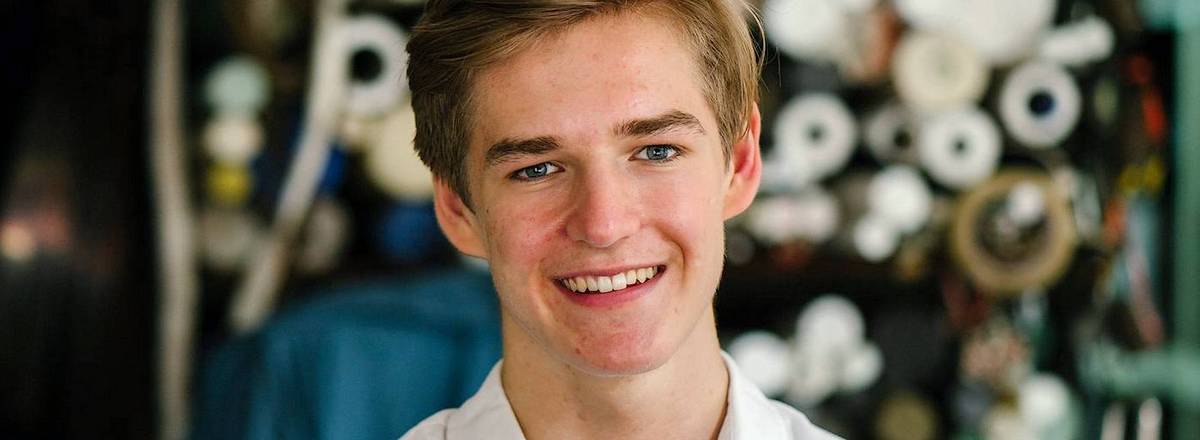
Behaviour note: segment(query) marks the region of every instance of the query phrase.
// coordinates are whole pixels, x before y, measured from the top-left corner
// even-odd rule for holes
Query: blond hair
[[[758,83],[761,61],[756,55],[748,24],[740,13],[744,10],[757,20],[752,9],[741,0],[429,0],[422,18],[414,28],[408,46],[408,76],[417,124],[414,143],[419,156],[438,178],[445,180],[470,207],[470,201],[465,162],[472,120],[472,82],[476,74],[488,66],[513,56],[542,38],[594,17],[634,12],[650,13],[673,22],[698,61],[702,91],[718,120],[718,129],[728,162],[731,145],[744,135],[749,117],[758,97]]]

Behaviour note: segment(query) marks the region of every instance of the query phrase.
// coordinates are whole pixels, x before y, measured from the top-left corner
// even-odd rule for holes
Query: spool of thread
[[[975,48],[980,55],[991,64],[1000,65],[1007,65],[1025,58],[1036,49],[1038,41],[1050,27],[1054,18],[1056,0],[964,0],[955,2],[958,9],[949,22],[953,34]]]
[[[919,146],[919,155],[922,165],[932,178],[943,185],[955,189],[965,189],[973,187],[994,174],[1001,156],[1001,140],[999,131],[989,116],[973,106],[960,109],[939,113],[930,117],[922,124]]]
[[[1035,48],[1038,40],[1050,26],[1053,18],[1055,4],[1054,0],[1013,0],[1007,1],[985,0],[896,0],[896,9],[900,16],[913,27],[922,31],[940,34],[956,39],[973,48],[988,64],[1007,65],[1025,57]]]
[[[765,0],[762,11],[763,23],[767,37],[780,51],[794,59],[826,59],[837,50],[831,48],[839,45],[849,23],[844,11],[832,0]]]
[[[198,226],[198,239],[203,260],[208,267],[220,272],[237,272],[244,267],[252,251],[263,235],[263,229],[259,221],[248,211],[239,209],[208,208],[201,211]]]
[[[872,112],[867,118],[865,124],[865,139],[868,150],[873,157],[882,164],[889,164],[895,162],[910,164],[918,164],[917,152],[917,135],[912,117],[904,107],[898,104],[889,104]]]
[[[786,388],[791,378],[791,361],[790,348],[784,340],[773,334],[765,331],[752,331],[738,335],[729,346],[729,354],[736,362],[743,374],[767,396],[776,396],[782,394]]]
[[[407,43],[407,36],[390,20],[380,15],[364,14],[347,21],[339,34],[340,42],[348,67],[349,86],[345,98],[345,108],[351,114],[368,116],[381,114],[390,110],[399,103],[406,93],[406,73],[407,55],[404,49]]]
[[[846,391],[857,391],[865,388],[876,379],[882,368],[882,357],[876,348],[864,342],[864,323],[861,313],[853,303],[841,296],[829,294],[814,299],[798,317],[792,351],[794,372],[786,394],[789,401],[803,407],[811,407],[840,389]]]
[[[896,91],[905,103],[916,110],[924,112],[957,108],[977,102],[986,90],[989,78],[988,66],[973,48],[956,40],[930,33],[907,32],[896,49],[892,73]]]
[[[263,142],[263,134],[261,125],[248,114],[233,112],[220,112],[208,121],[203,134],[203,143],[206,153],[217,162],[233,166],[245,166],[260,153]]]
[[[846,105],[837,97],[831,94],[815,93],[793,99],[781,111],[775,122],[774,131],[776,143],[774,160],[778,160],[785,174],[779,177],[780,181],[788,182],[792,188],[800,189],[836,173],[846,166],[853,152],[857,135],[856,122]]]
[[[1044,173],[1028,170],[1015,169],[1002,172],[962,197],[950,229],[950,242],[952,254],[972,282],[985,293],[1004,297],[1017,295],[1030,288],[1047,287],[1065,272],[1074,253],[1075,237],[1074,221],[1067,199]],[[1014,187],[1030,183],[1040,189],[1044,202],[1045,216],[1033,227],[1021,228],[1015,224],[1004,210]]]
[[[877,263],[885,260],[894,254],[899,245],[900,237],[900,232],[888,221],[875,214],[869,214],[859,219],[855,224],[852,233],[852,239],[854,247],[858,255],[868,262]]]
[[[257,61],[247,56],[234,56],[225,59],[216,65],[207,76],[204,88],[206,103],[218,113],[229,113],[247,115],[252,115],[261,111],[269,99],[270,91],[269,77],[266,71]]]
[[[1078,66],[1108,58],[1112,53],[1115,41],[1114,32],[1111,26],[1104,20],[1095,16],[1090,16],[1076,22],[1060,27],[1049,32],[1041,41],[1038,47],[1038,54],[1040,58],[1052,61],[1066,66]]]
[[[839,354],[857,350],[864,340],[865,324],[861,314],[853,302],[839,295],[825,294],[811,301],[797,319],[795,341],[799,348],[810,349],[814,348],[818,351]]]
[[[933,195],[918,171],[906,165],[892,165],[875,175],[868,187],[868,204],[870,212],[891,225],[901,233],[908,234],[916,232],[926,224],[930,217],[933,205]]]
[[[1042,61],[1035,61],[1020,66],[1013,71],[1006,80],[1000,92],[1000,117],[1005,127],[1015,140],[1031,148],[1047,148],[1057,146],[1070,135],[1077,124],[1081,113],[1081,96],[1075,81],[1063,68],[1053,63]]]
[[[828,193],[818,187],[813,187],[794,195],[783,195],[760,199],[752,207],[745,220],[745,225],[748,231],[761,241],[770,245],[777,245],[799,240],[803,240],[813,243],[821,243],[826,241],[836,232],[840,215],[837,201]]]
[[[366,151],[365,164],[367,174],[377,187],[396,200],[418,202],[431,199],[433,190],[432,174],[420,159],[413,146],[413,139],[415,135],[415,116],[410,105],[402,105],[387,115],[371,137]]]
[[[336,267],[340,261],[350,237],[351,220],[348,210],[335,199],[328,197],[320,197],[314,201],[309,217],[304,227],[295,260],[296,267],[299,272],[311,275],[327,273]]]

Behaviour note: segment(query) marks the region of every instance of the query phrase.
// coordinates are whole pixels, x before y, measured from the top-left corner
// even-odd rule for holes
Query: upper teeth
[[[631,286],[642,283],[654,277],[657,273],[657,267],[648,267],[628,271],[609,276],[582,276],[558,280],[570,290],[578,293],[595,292],[605,293],[624,289]]]

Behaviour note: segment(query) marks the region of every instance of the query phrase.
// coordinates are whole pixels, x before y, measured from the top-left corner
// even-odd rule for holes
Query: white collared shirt
[[[767,398],[746,378],[742,375],[731,358],[723,353],[730,379],[726,414],[717,440],[831,440],[840,438],[815,426],[802,414],[788,405]],[[403,436],[400,440],[472,440],[476,439],[521,440],[525,439],[502,387],[499,375],[501,363],[497,362],[478,392],[459,408],[443,410],[427,418]]]

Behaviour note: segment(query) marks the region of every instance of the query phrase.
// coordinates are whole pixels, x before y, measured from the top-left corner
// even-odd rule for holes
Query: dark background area
[[[8,105],[0,128],[0,221],[36,226],[48,240],[32,260],[0,263],[0,438],[153,438],[154,420],[152,358],[155,298],[152,231],[146,187],[145,137],[146,50],[149,3],[142,1],[100,2],[53,0],[41,2],[6,2],[1,11],[0,46],[3,52],[0,86]]]

